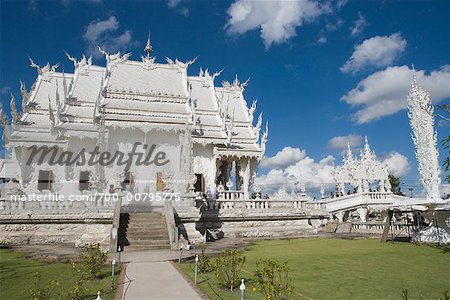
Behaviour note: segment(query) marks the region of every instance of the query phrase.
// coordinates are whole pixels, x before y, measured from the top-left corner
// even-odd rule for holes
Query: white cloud
[[[93,54],[97,58],[101,56],[97,49],[97,44],[106,50],[112,52],[123,51],[136,46],[140,43],[133,40],[132,34],[132,30],[126,30],[122,33],[116,33],[120,24],[115,16],[111,16],[105,20],[96,20],[91,22],[86,28],[83,38],[86,41],[88,48],[87,50],[89,54]]]
[[[225,27],[228,33],[234,35],[244,34],[249,31],[260,30],[260,34],[267,50],[273,44],[279,44],[284,42],[296,35],[296,28],[314,20],[321,15],[325,13],[329,13],[334,10],[329,3],[322,5],[318,1],[310,0],[274,1],[264,1],[236,0],[228,9],[228,14],[229,18]]]
[[[337,136],[332,138],[328,143],[328,147],[331,149],[342,150],[347,149],[347,145],[350,144],[351,147],[358,147],[362,145],[363,141],[363,137],[360,135],[348,134],[350,135],[342,136]]]
[[[1,88],[0,93],[0,94],[5,95],[11,93],[12,90],[11,87],[7,86],[5,86]]]
[[[358,18],[357,20],[353,22],[353,26],[350,27],[351,36],[354,37],[359,36],[364,30],[368,23],[365,18],[360,11],[359,13],[358,11]]]
[[[353,120],[360,124],[370,122],[395,113],[407,107],[407,96],[413,75],[413,71],[406,66],[395,66],[374,73],[359,82],[357,86],[341,98],[346,103],[358,109],[353,116]],[[417,71],[416,73],[419,84],[429,91],[433,102],[438,102],[450,97],[450,65],[445,65],[439,70],[432,71],[430,74],[426,75],[424,71]]]
[[[275,156],[266,160],[270,160],[278,157],[277,161],[284,162],[281,164],[277,165],[266,174],[255,177],[255,185],[260,186],[264,194],[274,194],[281,186],[285,186],[288,190],[292,190],[295,186],[296,181],[304,182],[308,191],[321,189],[319,187],[331,188],[335,185],[331,174],[332,164],[334,160],[334,156],[328,156],[317,162],[312,158],[307,156],[305,151],[298,148],[294,148],[286,147]],[[280,158],[285,156],[285,159]]]
[[[181,0],[168,0],[167,3],[168,7],[172,9],[174,9],[180,14],[187,17],[189,14],[189,9],[185,6],[180,6]]]
[[[317,42],[317,44],[325,44],[327,42],[327,38],[323,30],[322,30],[319,35]]]
[[[285,147],[274,156],[263,160],[260,165],[262,168],[279,169],[284,168],[297,162],[304,158],[306,155],[305,151],[300,150],[299,148]]]
[[[399,55],[405,50],[407,43],[405,39],[398,32],[389,36],[376,36],[365,40],[360,44],[355,46],[355,49],[352,55],[340,69],[342,72],[347,73],[352,72],[353,74],[368,67],[378,67],[376,68],[390,66]]]
[[[390,174],[394,176],[399,178],[403,177],[407,174],[410,169],[410,165],[409,161],[407,157],[395,151],[390,153],[382,159],[381,160],[382,162],[388,166],[388,170]]]

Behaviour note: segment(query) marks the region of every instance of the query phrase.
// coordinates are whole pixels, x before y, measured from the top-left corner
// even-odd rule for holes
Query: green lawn
[[[0,249],[0,299],[11,300],[15,299],[22,300],[29,299],[29,290],[33,288],[35,280],[33,275],[37,272],[40,272],[41,276],[42,287],[45,287],[46,283],[57,278],[59,284],[55,289],[52,299],[58,299],[57,294],[61,295],[64,300],[68,292],[72,287],[74,282],[72,266],[68,263],[45,263],[31,259],[25,258],[23,253],[18,253],[10,250]],[[102,271],[103,278],[98,280],[90,281],[85,284],[87,290],[85,299],[92,300],[96,298],[97,293],[100,289],[103,300],[114,299],[114,291],[110,291],[111,277],[111,270],[110,266],[106,266]],[[117,281],[119,272],[115,276]]]
[[[444,290],[450,290],[450,252],[446,249],[427,246],[419,246],[408,243],[381,243],[376,239],[361,239],[351,240],[324,238],[308,238],[291,240],[261,241],[245,248],[246,261],[242,276],[247,281],[246,299],[263,299],[262,295],[257,292],[252,292],[253,286],[251,282],[252,273],[256,260],[263,258],[271,258],[281,262],[287,261],[290,269],[290,273],[295,290],[291,299],[402,299],[402,289],[408,289],[409,299],[419,299],[419,295],[423,295],[425,299],[435,299],[442,297]],[[238,291],[232,293],[219,287],[213,273],[199,275],[200,289],[212,299],[220,299],[213,290],[224,299],[239,299]],[[180,264],[181,269],[191,278],[193,278],[193,263]]]

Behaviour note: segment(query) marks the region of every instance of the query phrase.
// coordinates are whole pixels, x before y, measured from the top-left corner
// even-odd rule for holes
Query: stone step
[[[130,221],[134,221],[145,222],[164,222],[167,220],[164,218],[145,218],[141,217],[137,218],[135,217],[131,217],[127,219]]]
[[[168,239],[164,240],[138,240],[128,241],[130,242],[130,246],[140,246],[147,245],[151,246],[156,245],[170,245],[170,243]]]
[[[151,227],[142,227],[132,226],[134,227],[130,227],[126,228],[125,232],[147,232],[149,233],[154,232],[158,232],[167,231],[167,227],[165,226],[161,226],[155,227],[157,226]]]
[[[165,219],[157,220],[145,220],[133,219],[134,218],[128,220],[129,225],[130,224],[134,223],[137,224],[164,224],[166,223]]]
[[[127,215],[131,218],[138,218],[147,219],[151,219],[155,218],[156,219],[160,219],[164,218],[164,216],[160,214],[141,213],[140,213],[130,213]]]
[[[124,247],[124,251],[128,252],[139,251],[155,250],[170,249],[170,246],[168,245],[153,245],[151,246],[147,245],[143,245],[141,246],[126,246]]]
[[[126,231],[125,233],[126,235],[131,237],[132,236],[168,236],[168,234],[167,230],[163,229],[165,230],[161,230],[155,231],[156,230],[148,231]]]
[[[132,212],[130,213],[125,213],[121,215],[121,227],[119,231],[119,240],[126,245],[124,245],[124,251],[139,251],[159,249],[170,249],[170,244],[165,217],[161,213],[155,212]]]
[[[128,234],[125,236],[129,239],[138,238],[147,238],[151,239],[155,238],[168,238],[168,234],[166,233],[158,234],[134,233],[130,233],[132,234]]]

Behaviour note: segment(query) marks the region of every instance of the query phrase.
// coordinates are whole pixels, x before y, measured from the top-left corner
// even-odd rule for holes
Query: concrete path
[[[129,263],[126,269],[126,274],[123,292],[122,300],[145,300],[149,299],[162,300],[176,300],[180,299],[187,300],[200,300],[201,298],[170,262],[165,261],[161,262],[133,262]]]

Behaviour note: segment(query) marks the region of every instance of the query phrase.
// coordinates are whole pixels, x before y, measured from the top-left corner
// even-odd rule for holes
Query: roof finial
[[[150,31],[148,34],[148,37],[145,49],[144,50],[144,51],[147,55],[149,58],[153,51],[153,50],[150,39]]]

